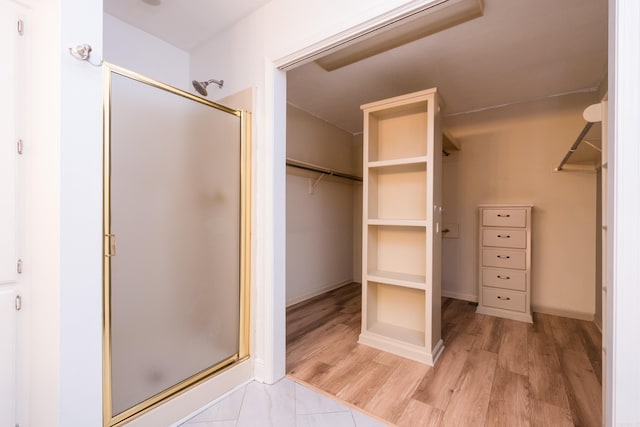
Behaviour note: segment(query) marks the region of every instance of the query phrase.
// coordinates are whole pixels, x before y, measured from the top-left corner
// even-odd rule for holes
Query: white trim
[[[640,180],[640,144],[640,123],[637,118],[640,111],[640,15],[640,3],[636,0],[610,0],[609,17],[609,111],[609,176],[607,193],[608,231],[607,251],[609,263],[607,267],[607,319],[605,323],[605,331],[607,355],[605,362],[606,370],[606,413],[605,422],[607,426],[626,425],[640,425],[640,387],[640,370],[637,365],[640,358],[640,335],[637,330],[640,319],[640,311],[637,306],[640,299],[639,275],[640,231],[638,220],[640,213],[640,193],[637,187]]]
[[[531,314],[524,313],[520,313],[513,311],[494,308],[483,306],[479,306],[476,311],[476,313],[486,315],[500,317],[529,323],[533,323]]]
[[[593,313],[584,312],[567,309],[556,308],[552,307],[536,305],[532,305],[532,312],[540,313],[569,318],[587,321],[594,321],[595,314]]]
[[[439,340],[430,352],[422,346],[413,345],[405,342],[367,331],[365,331],[359,335],[358,343],[365,345],[407,358],[433,367],[444,350],[443,340]]]
[[[603,331],[601,323],[600,325],[594,318],[593,324],[594,322],[594,324],[600,332],[602,335]],[[604,348],[603,346],[603,350],[604,352]],[[603,368],[604,370],[604,367]]]
[[[478,296],[474,294],[464,293],[452,291],[448,291],[443,289],[441,292],[442,297],[450,298],[467,301],[477,303],[479,300]]]
[[[264,383],[265,383],[266,369],[266,365],[263,359],[255,359],[254,362],[254,379],[259,382]]]
[[[371,36],[378,30],[389,25],[410,17],[415,14],[447,1],[449,0],[414,0],[383,14],[327,38],[284,56],[274,62],[275,67],[284,70],[292,69],[296,67],[312,61],[319,57],[348,46],[360,38],[366,38]]]
[[[355,282],[352,280],[346,280],[348,281],[343,281],[336,284],[326,285],[319,289],[313,292],[305,294],[301,296],[295,298],[289,301],[287,301],[286,306],[288,308],[299,303],[306,301],[317,296],[331,291],[342,287]]]
[[[256,157],[258,208],[264,213],[258,216],[258,230],[263,232],[256,237],[257,269],[255,286],[258,291],[256,329],[261,329],[257,333],[257,356],[264,364],[262,380],[268,384],[272,384],[283,378],[286,372],[285,303],[286,205],[286,172],[285,168],[286,152],[286,74],[275,67],[271,61],[265,58],[265,93],[263,121],[265,139]]]

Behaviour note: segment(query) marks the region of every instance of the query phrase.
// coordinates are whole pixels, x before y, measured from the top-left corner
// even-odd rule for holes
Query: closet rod
[[[586,124],[574,143],[564,157],[559,165],[556,169],[557,172],[561,171],[570,158],[572,154],[576,151],[578,147],[585,137],[593,125],[593,122],[587,122]]]
[[[292,167],[309,171],[321,173],[326,175],[339,177],[356,181],[362,181],[362,178],[357,176],[348,174],[330,169],[308,163],[295,160],[288,158],[286,160],[286,165]]]

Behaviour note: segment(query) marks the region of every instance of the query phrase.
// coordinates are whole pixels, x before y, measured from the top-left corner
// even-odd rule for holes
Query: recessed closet
[[[359,106],[435,87],[441,96],[442,132],[456,144],[443,147],[439,182],[442,188],[441,237],[441,271],[443,359],[469,346],[498,354],[496,365],[510,374],[523,375],[533,397],[543,394],[533,378],[539,334],[545,330],[558,350],[553,362],[559,370],[574,363],[589,369],[589,396],[569,397],[580,401],[579,406],[600,408],[601,352],[602,237],[601,186],[607,161],[601,157],[601,128],[599,124],[583,136],[585,109],[606,99],[606,2],[595,0],[586,4],[574,2],[557,9],[487,0],[481,16],[421,39],[334,69],[325,69],[321,61],[307,63],[288,72],[287,158],[318,166],[316,170],[287,166],[287,241],[288,371],[291,376],[313,384],[331,394],[358,405],[348,386],[341,388],[331,381],[330,361],[344,364],[339,357],[322,358],[333,345],[364,363],[367,357],[381,358],[357,347],[358,334],[346,331],[347,325],[365,325],[346,302],[361,297],[361,308],[372,302],[363,285],[361,295],[354,294],[367,279],[361,275],[363,262],[362,182],[330,175],[332,170],[359,177],[363,176],[363,116]],[[501,205],[529,212],[520,227],[529,240],[525,241],[527,262],[502,272],[493,265],[484,266],[487,273],[497,271],[498,280],[512,279],[505,272],[523,277],[516,285],[485,284],[487,298],[522,298],[522,315],[494,317],[501,310],[475,310],[481,296],[483,266],[480,209]],[[600,409],[585,414],[570,404],[553,409],[574,412],[573,423],[601,417]],[[502,345],[523,347],[511,353],[476,337],[494,334]],[[390,373],[380,368],[378,382],[361,380],[373,389],[387,383],[381,378],[401,375],[396,368]],[[310,362],[314,355],[305,356],[301,337],[308,333],[313,337],[310,353],[322,355],[316,362]],[[405,386],[415,389],[415,397],[406,399],[411,406],[427,383],[405,379]],[[381,398],[379,390],[360,403],[371,410]],[[557,381],[570,389],[578,387],[571,372]],[[580,147],[567,166],[556,169],[568,152],[573,152],[578,138]],[[458,339],[465,334],[476,336],[474,343],[461,344]],[[462,318],[479,320],[479,326],[462,326]],[[411,295],[398,303],[414,311]],[[351,340],[348,345],[335,338],[344,330]],[[401,424],[399,414],[385,420]],[[500,380],[501,370],[486,386]],[[379,292],[388,292],[386,285],[379,285]],[[503,317],[524,321],[512,324]],[[541,396],[532,406],[545,403]],[[501,307],[513,308],[512,300]],[[495,289],[508,289],[504,296]],[[372,414],[385,418],[384,411]],[[400,200],[409,193],[398,193]]]

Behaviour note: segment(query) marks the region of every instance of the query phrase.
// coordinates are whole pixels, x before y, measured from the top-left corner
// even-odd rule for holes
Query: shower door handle
[[[116,256],[116,235],[114,234],[105,234],[105,256],[107,257],[111,257]]]

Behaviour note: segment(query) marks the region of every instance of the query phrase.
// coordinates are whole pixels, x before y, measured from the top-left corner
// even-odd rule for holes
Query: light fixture
[[[483,0],[444,0],[409,16],[395,21],[381,27],[372,32],[357,38],[346,47],[336,47],[334,52],[317,59],[316,63],[326,70],[331,71],[430,35],[478,17],[483,16]]]

